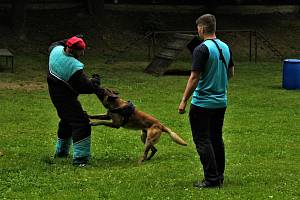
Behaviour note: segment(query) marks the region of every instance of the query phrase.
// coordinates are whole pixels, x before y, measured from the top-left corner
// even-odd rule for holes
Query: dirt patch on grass
[[[25,82],[20,82],[12,83],[4,82],[0,82],[0,89],[6,89],[19,90],[30,91],[43,90],[47,89],[47,85],[46,83],[38,82],[31,82],[27,81]]]

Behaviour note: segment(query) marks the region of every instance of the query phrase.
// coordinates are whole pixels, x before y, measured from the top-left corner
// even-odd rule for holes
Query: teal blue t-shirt
[[[64,47],[59,45],[59,46],[54,47],[50,54],[49,59],[49,69],[50,73],[62,80],[67,82],[70,78],[75,72],[84,68],[84,65],[80,61],[64,52]]]
[[[224,63],[220,60],[220,56],[219,51],[215,44],[211,40],[207,40],[194,49],[193,55],[193,65],[192,70],[200,70],[202,73],[197,86],[192,96],[192,104],[201,107],[214,109],[217,108],[223,108],[227,106],[227,96],[228,74],[228,70]],[[227,66],[228,66],[231,58],[229,47],[225,43],[218,39],[215,40],[221,49]],[[203,51],[208,49],[208,59],[207,57],[203,63]]]

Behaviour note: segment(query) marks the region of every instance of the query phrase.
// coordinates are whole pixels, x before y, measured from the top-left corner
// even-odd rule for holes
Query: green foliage
[[[281,88],[281,63],[260,63],[255,65],[247,63],[236,63],[236,77],[230,81],[229,102],[224,125],[224,137],[226,148],[226,167],[225,184],[222,189],[196,190],[191,186],[194,181],[202,179],[202,169],[192,139],[187,114],[181,116],[177,112],[177,107],[188,77],[167,76],[163,77],[155,77],[142,73],[147,64],[146,62],[121,62],[106,66],[101,58],[91,56],[84,59],[87,66],[87,74],[98,73],[102,76],[103,85],[119,91],[122,98],[130,100],[140,109],[154,116],[183,137],[189,143],[186,148],[173,143],[167,135],[163,135],[160,142],[157,146],[158,152],[152,160],[139,166],[137,162],[144,149],[139,137],[139,131],[101,127],[92,127],[92,152],[91,165],[86,168],[72,167],[70,159],[53,159],[58,118],[49,98],[45,81],[45,70],[39,70],[46,65],[45,59],[33,56],[29,57],[24,56],[22,64],[18,64],[16,74],[0,73],[0,98],[1,112],[0,119],[0,199],[299,199],[300,166],[299,155],[300,110],[299,91],[288,91]],[[106,112],[94,95],[81,95],[80,99],[86,112],[93,114]],[[175,66],[190,67],[190,62],[177,62]]]

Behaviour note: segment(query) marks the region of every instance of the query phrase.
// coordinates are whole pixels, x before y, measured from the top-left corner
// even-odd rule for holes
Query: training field
[[[86,69],[87,74],[98,73],[102,76],[102,85],[119,91],[122,98],[133,102],[137,108],[153,115],[184,138],[188,143],[187,147],[180,146],[171,141],[168,135],[162,135],[161,140],[157,145],[158,151],[151,161],[138,166],[138,160],[143,151],[139,131],[101,127],[92,127],[92,152],[91,165],[85,168],[72,167],[70,159],[52,159],[56,138],[56,131],[58,119],[56,112],[50,101],[45,80],[47,63],[45,57],[33,56],[29,58],[20,56],[16,58],[16,73],[12,74],[7,70],[0,73],[0,103],[1,107],[0,126],[0,199],[141,199],[263,199],[300,199],[300,92],[281,89],[282,75],[282,63],[261,63],[253,64],[236,62],[235,78],[229,82],[229,104],[225,118],[224,137],[226,152],[226,171],[223,189],[211,189],[197,190],[192,187],[192,182],[202,179],[202,169],[192,140],[187,114],[179,115],[177,110],[188,76],[171,76],[153,77],[142,72],[148,62],[126,62],[122,61],[107,65],[99,58],[88,56],[83,59],[87,66],[93,66]],[[81,95],[80,99],[85,110],[92,115],[106,112],[95,95]],[[177,61],[173,66],[189,68],[190,63]]]

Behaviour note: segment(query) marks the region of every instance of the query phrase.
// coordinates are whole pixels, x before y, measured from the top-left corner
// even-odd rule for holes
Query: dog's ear
[[[98,74],[94,74],[93,73],[92,78],[95,78],[100,79],[100,75]]]
[[[114,101],[119,97],[116,95],[110,95],[107,97],[107,101],[110,102]]]
[[[107,91],[112,94],[117,95],[120,93],[116,91],[108,88],[106,88]]]
[[[111,92],[116,95],[120,95],[118,94],[120,93],[114,90],[111,91]]]

